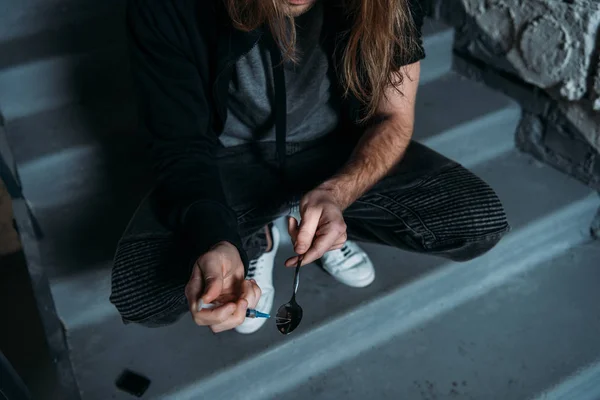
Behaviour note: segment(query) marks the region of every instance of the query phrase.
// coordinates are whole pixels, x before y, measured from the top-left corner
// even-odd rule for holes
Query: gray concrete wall
[[[494,68],[518,77],[529,84],[545,91],[573,127],[580,132],[595,149],[600,150],[600,3],[596,0],[432,0],[432,11],[435,16],[454,26],[457,30],[456,52],[465,54]]]

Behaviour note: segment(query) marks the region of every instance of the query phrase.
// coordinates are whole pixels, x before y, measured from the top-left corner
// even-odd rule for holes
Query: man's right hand
[[[216,333],[232,329],[240,325],[245,320],[247,308],[255,308],[261,295],[261,290],[254,280],[244,280],[244,267],[239,253],[236,247],[228,242],[221,242],[199,258],[194,266],[191,277],[185,289],[185,293],[195,322],[202,326],[209,326],[212,331]],[[200,299],[206,304],[219,302],[220,306],[215,308],[198,310],[198,306]]]

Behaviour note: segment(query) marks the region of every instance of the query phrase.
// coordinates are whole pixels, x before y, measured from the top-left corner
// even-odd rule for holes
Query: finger
[[[192,270],[192,274],[188,283],[185,288],[185,295],[188,301],[189,306],[192,313],[197,309],[198,305],[198,301],[202,288],[202,275],[200,270],[198,266],[195,264]]]
[[[338,232],[333,231],[318,237],[314,240],[312,245],[310,249],[304,254],[303,264],[311,263],[320,258],[334,245],[337,240],[339,236]]]
[[[227,318],[224,322],[210,326],[211,330],[215,333],[217,333],[232,329],[238,326],[243,323],[246,317],[246,311],[249,305],[246,299],[240,299],[236,304],[236,308],[234,313]]]
[[[288,267],[296,267],[298,262],[299,256],[295,256],[293,257],[292,257],[287,260],[286,259],[285,266]],[[307,265],[303,261],[302,266]]]
[[[262,291],[254,279],[249,280],[251,284],[250,286],[253,293],[254,298],[253,302],[249,300],[249,308],[255,308],[257,305],[261,297],[262,293]]]
[[[295,267],[298,265],[298,260],[299,256],[295,256],[286,260],[285,265],[285,266],[290,268]],[[341,249],[347,243],[345,242],[341,243],[335,244],[328,250],[324,253],[323,254],[327,253],[327,252]],[[307,263],[303,261],[301,266],[303,266],[309,263]]]
[[[340,249],[346,244],[347,240],[347,234],[345,231],[344,234],[339,238],[336,241],[328,251],[336,250]]]
[[[299,229],[298,228],[298,222],[294,217],[290,216],[288,216],[288,232],[290,236],[292,243],[295,244],[297,239]]]
[[[298,260],[299,256],[296,256],[289,259],[285,262],[286,267],[296,267]],[[339,242],[335,244],[329,249],[324,253],[326,253],[330,251],[339,250],[344,247],[345,243],[346,245],[346,240],[342,241],[344,242]],[[305,265],[305,262],[303,262],[302,265]]]
[[[206,265],[203,265],[201,269],[202,275],[202,279],[204,286],[204,291],[201,298],[205,304],[211,303],[217,299],[221,294],[223,289],[223,279],[221,266],[219,264],[214,262],[211,262]]]
[[[345,242],[341,243],[335,244],[327,251],[341,250],[340,249],[344,247],[345,243]]]
[[[319,228],[316,236],[319,237],[325,236],[329,234],[335,235],[335,231],[342,231],[342,233],[335,241],[330,248],[326,249],[324,253],[329,251],[341,249],[345,244],[347,240],[347,233],[344,227],[340,224],[339,230],[335,228],[335,224],[328,223],[325,225],[327,229],[323,228]],[[298,256],[287,259],[284,266],[288,267],[295,267],[298,262]],[[302,266],[312,262],[305,256],[304,260]]]
[[[247,302],[249,307],[251,308],[255,307],[259,300],[261,292],[256,282],[247,281],[244,281],[242,286],[240,295],[239,299],[245,299]]]
[[[216,325],[222,323],[226,321],[233,315],[237,308],[236,303],[228,303],[221,306],[211,309],[203,309],[199,311],[192,311],[193,318],[196,324],[202,326],[209,326]]]
[[[221,323],[211,326],[211,330],[216,333],[231,329],[236,327],[243,323],[246,317],[246,312],[248,308],[255,308],[261,296],[261,290],[254,279],[250,280],[244,281],[241,289],[240,298],[237,304],[237,308],[233,315]]]
[[[295,245],[295,252],[298,254],[304,254],[311,246],[314,239],[316,230],[317,230],[322,213],[322,209],[318,208],[308,208],[302,215],[302,220]]]
[[[332,221],[321,223],[314,236],[320,236],[324,235],[333,230],[337,230],[341,232],[339,238],[337,242],[347,241],[348,237],[345,222],[341,223],[337,223]]]

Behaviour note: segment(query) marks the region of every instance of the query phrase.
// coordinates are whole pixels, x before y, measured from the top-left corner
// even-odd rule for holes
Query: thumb
[[[220,268],[208,266],[208,268],[204,268],[202,271],[204,287],[204,292],[201,298],[205,305],[213,302],[220,296],[223,289],[223,277]]]
[[[202,274],[198,265],[194,265],[191,277],[188,283],[185,288],[185,295],[187,299],[193,310],[197,310],[197,302],[199,298],[202,288]]]
[[[294,246],[297,239],[299,229],[298,226],[298,222],[295,217],[289,216],[288,217],[288,232],[291,238],[292,242]]]

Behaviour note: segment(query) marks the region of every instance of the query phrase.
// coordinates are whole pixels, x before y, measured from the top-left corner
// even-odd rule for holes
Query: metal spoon
[[[296,302],[295,298],[299,283],[299,273],[302,261],[302,257],[299,257],[295,271],[293,295],[288,303],[280,307],[276,316],[276,324],[278,329],[282,334],[286,335],[295,330],[301,321],[303,314],[303,310]]]

